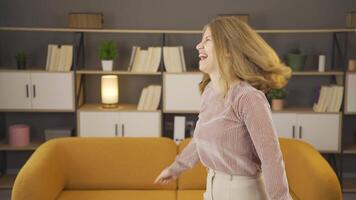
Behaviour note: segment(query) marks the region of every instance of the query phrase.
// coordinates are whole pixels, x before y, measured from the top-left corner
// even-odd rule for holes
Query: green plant
[[[117,46],[115,42],[113,41],[106,41],[102,43],[99,50],[99,56],[101,60],[112,60],[116,59],[118,53],[117,48]]]
[[[17,62],[21,62],[22,63],[27,60],[25,59],[27,58],[25,53],[24,52],[20,52],[16,54],[16,58]]]
[[[17,67],[19,69],[25,69],[26,67],[26,62],[27,58],[26,54],[22,51],[20,52],[18,52],[15,57],[16,57]]]
[[[285,99],[287,95],[287,91],[283,88],[279,88],[281,89],[273,89],[269,90],[267,94],[267,98],[271,100],[274,99]]]

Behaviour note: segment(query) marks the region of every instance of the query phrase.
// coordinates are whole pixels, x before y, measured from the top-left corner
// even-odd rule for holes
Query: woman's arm
[[[261,161],[262,172],[265,182],[265,186],[270,199],[273,200],[291,200],[285,169],[285,167],[276,131],[273,122],[269,104],[262,91],[254,91],[245,94],[240,99],[238,106],[239,113],[243,120],[249,133],[257,153]]]
[[[193,138],[180,154],[177,156],[176,157],[175,161],[167,168],[173,175],[178,176],[184,171],[188,169],[191,169],[199,160],[199,156],[197,152],[196,142],[195,141],[194,136]],[[196,125],[196,126],[196,128],[199,124],[199,119]]]

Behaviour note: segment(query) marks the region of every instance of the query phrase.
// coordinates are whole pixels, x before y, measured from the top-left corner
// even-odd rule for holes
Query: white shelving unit
[[[180,73],[168,73],[164,72],[162,67],[158,72],[150,73],[136,73],[120,70],[109,72],[98,70],[80,69],[75,66],[73,72],[69,72],[73,78],[73,83],[69,84],[74,92],[74,96],[61,94],[61,98],[69,99],[71,107],[49,108],[41,108],[40,112],[77,112],[77,123],[78,135],[84,136],[85,132],[94,134],[89,134],[86,136],[97,136],[96,134],[101,131],[105,132],[106,128],[109,127],[107,131],[109,137],[123,135],[123,126],[126,132],[124,135],[143,136],[134,134],[150,130],[149,136],[154,136],[158,137],[162,135],[162,125],[165,114],[197,114],[199,111],[200,101],[199,102],[200,95],[197,86],[202,77],[202,73],[197,71]],[[83,92],[79,90],[81,80],[86,76],[100,76],[107,74],[112,74],[124,76],[142,76],[142,78],[150,77],[160,77],[162,80],[162,110],[152,111],[137,111],[137,105],[123,105],[115,110],[108,110],[102,109],[98,104],[86,104],[83,100],[82,96]],[[318,147],[321,152],[332,153],[343,153],[356,154],[356,145],[342,147],[341,138],[342,112],[332,113],[317,113],[313,112],[312,108],[287,108],[280,112],[272,112],[276,118],[277,128],[287,133],[286,137],[292,137],[306,140]],[[79,33],[83,35],[84,33],[153,34],[165,35],[170,34],[198,35],[202,34],[202,30],[165,30],[161,29],[157,30],[151,29],[78,29],[64,28],[0,27],[0,31],[25,32],[45,32],[68,33]],[[343,33],[355,33],[356,29],[348,28],[342,28],[330,29],[322,28],[320,29],[256,29],[257,32],[263,34],[305,34],[324,33],[328,34]],[[38,70],[27,70],[19,72],[13,72],[14,70],[0,70],[0,92],[7,89],[1,86],[1,77],[9,79],[8,73],[17,73],[28,78],[23,78],[24,83],[16,82],[10,87],[14,87],[13,91],[17,91],[18,85],[25,84],[32,78],[25,74],[33,74],[42,73],[49,77],[56,72],[47,72],[42,69]],[[345,71],[338,70],[324,72],[310,71],[293,72],[292,76],[315,76],[322,77],[326,76],[345,77]],[[5,109],[9,107],[4,102],[12,102],[13,96],[9,99],[0,99],[0,110],[7,112],[32,112],[37,110],[37,108],[32,108],[33,104],[28,102],[26,106],[13,109]],[[40,143],[36,142],[24,148],[11,148],[4,142],[0,144],[0,151],[31,151],[36,149]],[[6,174],[0,177],[0,188],[11,188],[14,176]],[[354,90],[346,89],[348,108],[347,114],[355,114],[353,108]],[[317,130],[306,121],[302,121],[303,118],[319,118],[322,129]],[[313,135],[303,135],[306,137],[300,137],[299,127],[317,133]],[[132,123],[132,119],[138,119],[142,127],[135,127]],[[319,140],[319,137],[325,139],[325,131],[332,136],[327,141]],[[348,85],[353,85],[354,80],[352,75],[348,74],[347,77],[350,82]],[[103,126],[97,126],[98,115],[103,121]],[[297,132],[293,133],[287,132],[287,130],[292,130],[294,125]],[[294,116],[289,119],[282,117],[286,115]],[[347,185],[356,185],[353,181]],[[324,126],[326,122],[329,126]],[[280,124],[278,119],[281,119]],[[11,80],[4,80],[7,82]]]

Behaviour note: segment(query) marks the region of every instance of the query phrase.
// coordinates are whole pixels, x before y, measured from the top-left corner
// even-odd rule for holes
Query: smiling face
[[[211,28],[207,27],[203,35],[202,40],[198,45],[197,43],[196,49],[198,50],[199,54],[200,61],[199,62],[199,70],[208,74],[218,73],[218,63],[216,57],[214,46],[210,29]]]

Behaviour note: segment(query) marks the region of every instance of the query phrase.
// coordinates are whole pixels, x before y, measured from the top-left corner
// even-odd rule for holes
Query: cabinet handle
[[[295,137],[295,126],[293,124],[292,129],[292,135],[294,139]]]
[[[115,136],[118,136],[118,124],[115,124]]]
[[[33,85],[33,97],[36,98],[36,85]]]
[[[299,126],[299,139],[302,139],[302,126]]]
[[[30,85],[26,84],[26,97],[29,98],[29,86]]]
[[[122,137],[126,136],[125,135],[125,128],[123,123],[122,125]]]

